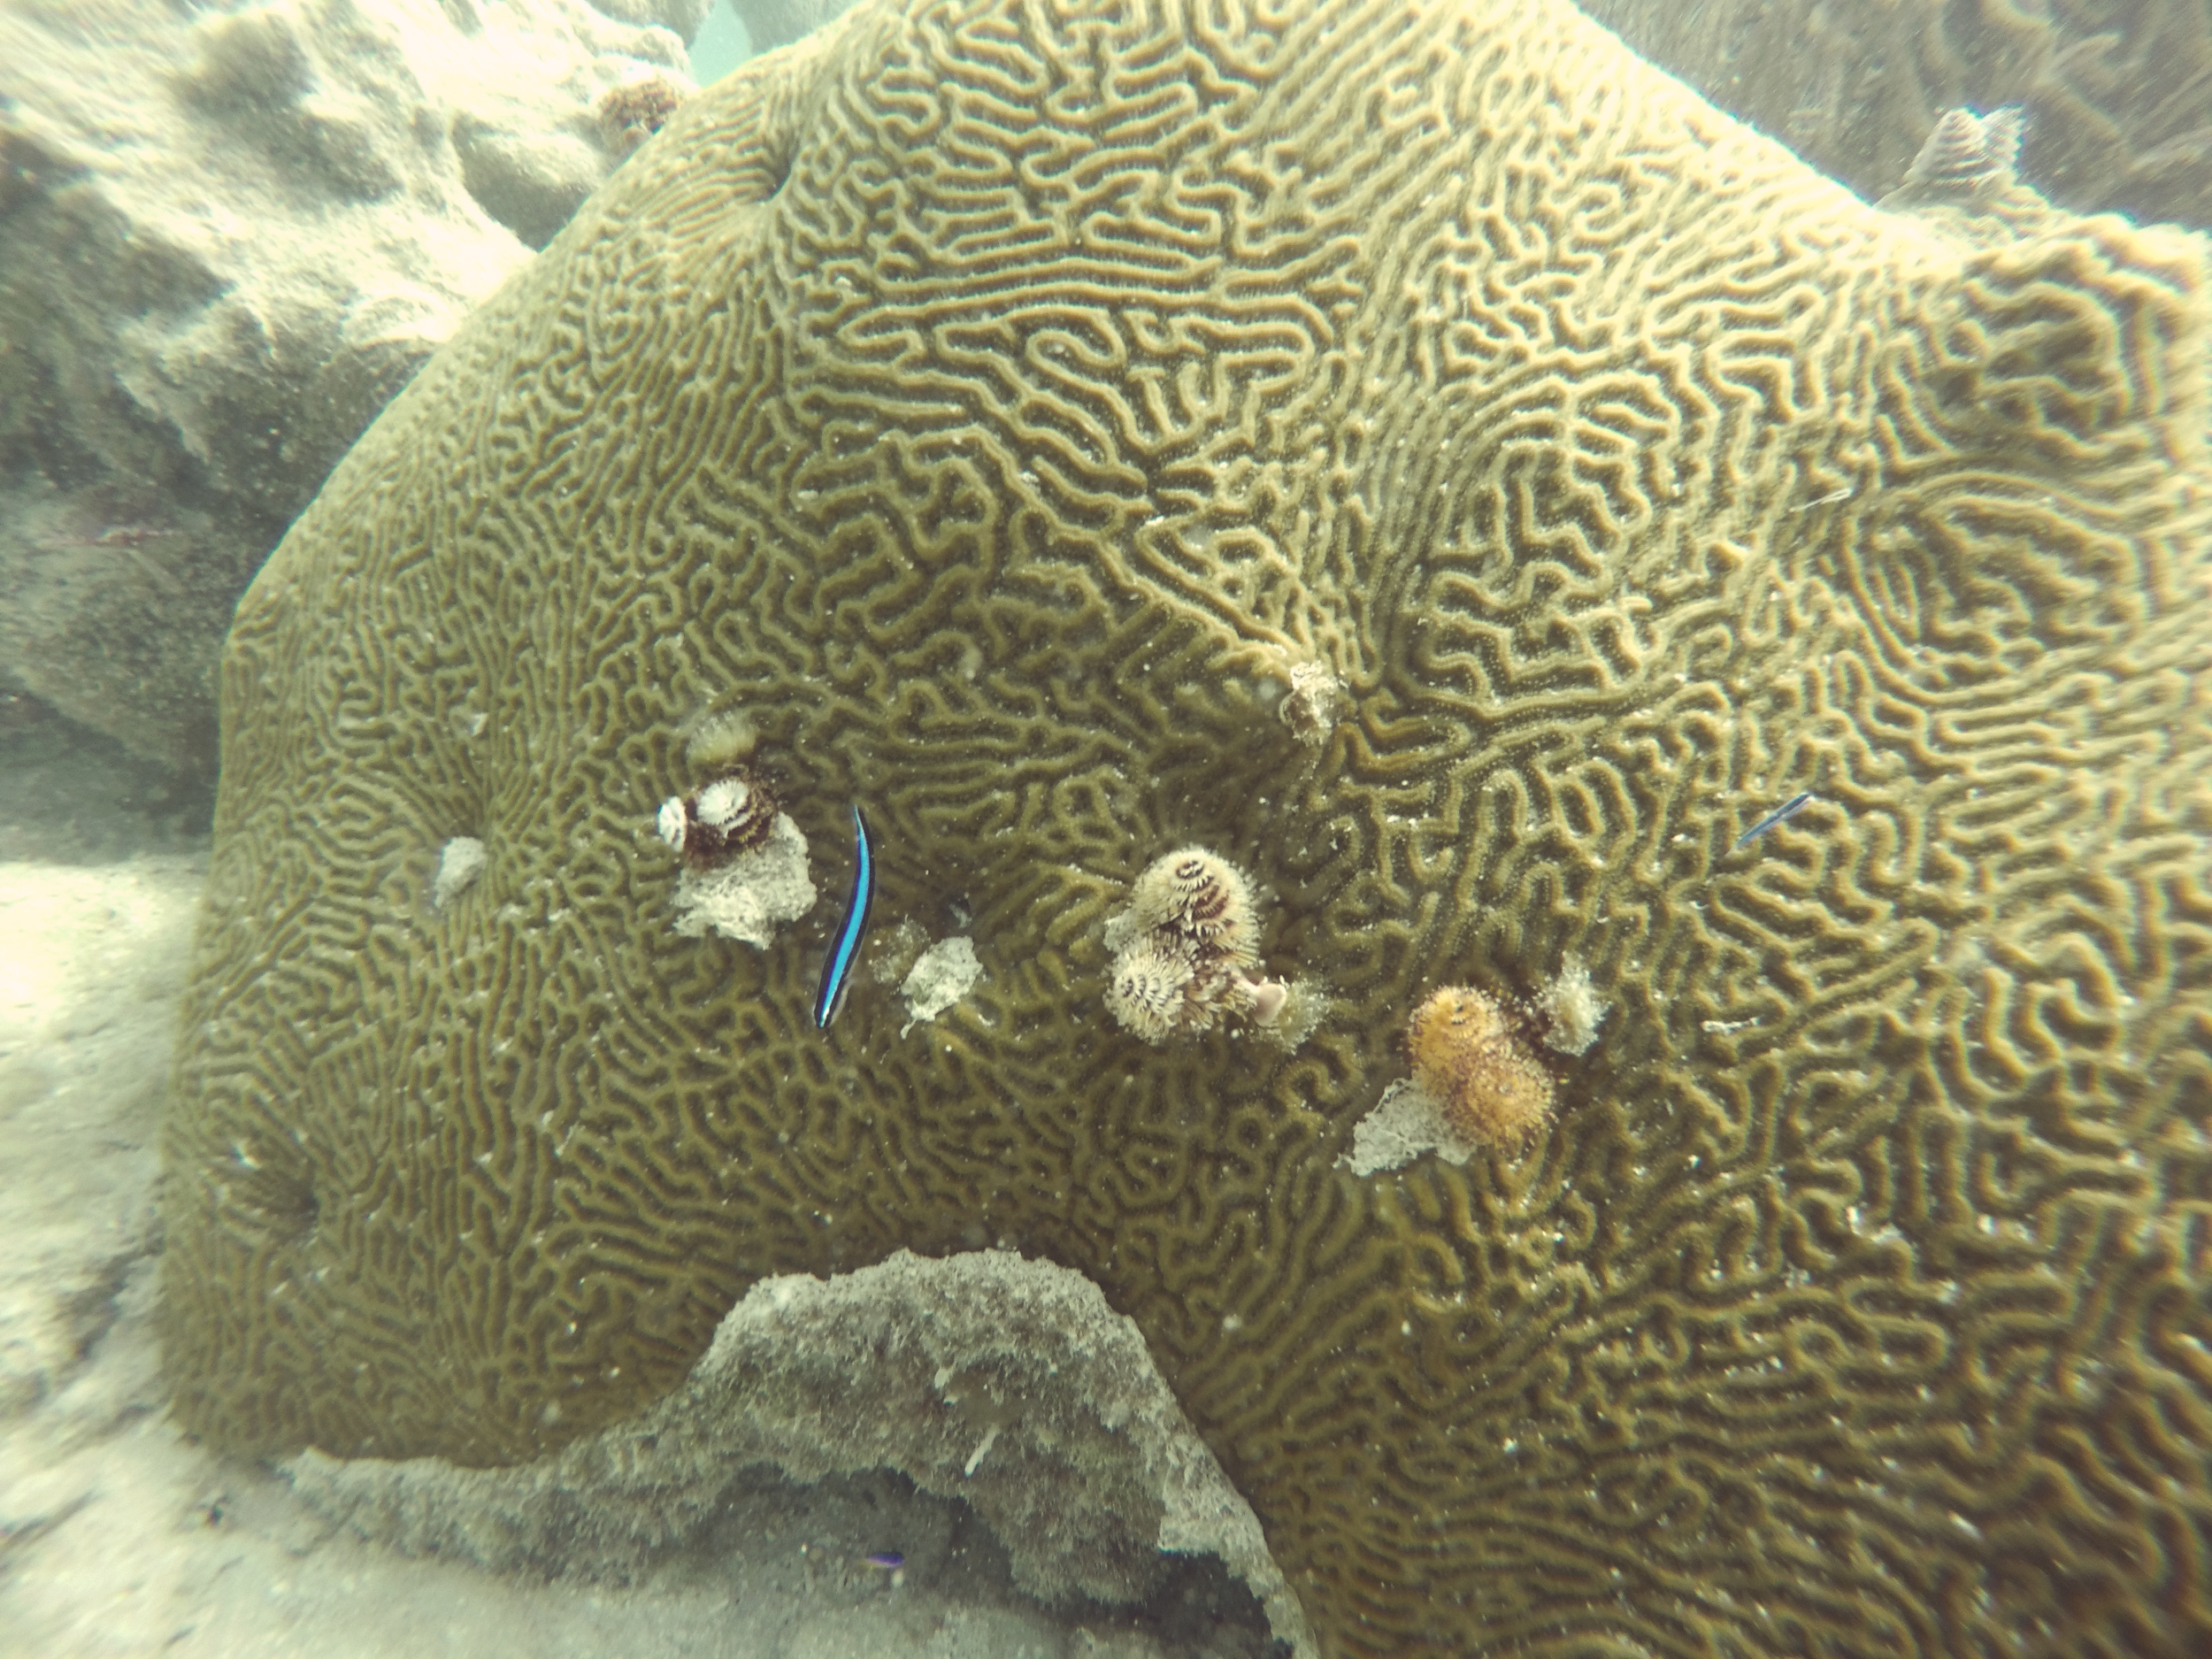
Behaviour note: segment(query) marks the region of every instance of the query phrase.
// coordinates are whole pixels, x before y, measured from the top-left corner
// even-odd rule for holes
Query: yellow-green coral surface
[[[517,1461],[664,1394],[754,1278],[1001,1242],[1079,1268],[1134,1317],[1336,1653],[1600,1655],[2184,1654],[2211,1641],[2212,739],[2207,736],[2205,248],[2184,234],[2059,216],[1974,239],[1865,206],[1643,65],[1562,4],[1054,6],[1009,3],[870,9],[700,96],[396,402],[303,518],[242,604],[224,669],[224,770],[211,886],[168,1141],[167,1350],[183,1421],[226,1446]],[[830,902],[762,950],[671,931],[677,859],[653,834],[654,803],[702,782],[687,733],[741,722],[839,896],[858,800],[878,832],[878,928],[972,933],[987,975],[962,1006],[912,1030],[889,986],[863,984],[826,1034],[810,1018]],[[1594,1049],[1561,1066],[1561,1118],[1529,1156],[1357,1177],[1335,1162],[1402,1061],[1404,1021],[1437,983],[1533,994],[1572,951],[1613,1004]],[[1103,924],[1153,857],[1197,843],[1254,872],[1266,973],[1308,978],[1327,1012],[1294,1051],[1231,1029],[1155,1050],[1106,1017]],[[1318,749],[1277,716],[1290,672],[1319,664],[1348,693]],[[488,846],[480,881],[436,910],[423,897],[444,841]],[[1816,803],[1739,852],[1731,843],[1771,805],[1809,789]]]

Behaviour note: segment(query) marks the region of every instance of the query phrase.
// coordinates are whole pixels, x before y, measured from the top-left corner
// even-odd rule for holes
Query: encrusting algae
[[[1471,987],[1445,987],[1432,993],[1415,1013],[1408,1030],[1408,1050],[1417,1084],[1432,1097],[1452,1129],[1481,1147],[1521,1152],[1548,1125],[1556,1107],[1553,1079],[1517,1030],[1508,1012],[1496,1000]]]

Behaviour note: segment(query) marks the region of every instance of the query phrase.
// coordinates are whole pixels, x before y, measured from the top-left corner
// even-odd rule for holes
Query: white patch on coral
[[[787,814],[778,813],[766,843],[706,871],[683,870],[676,889],[674,932],[686,936],[703,936],[709,930],[762,949],[769,943],[778,926],[804,914],[815,902],[816,890],[807,873],[807,841]]]
[[[1586,964],[1571,952],[1563,960],[1560,972],[1538,996],[1536,1008],[1549,1022],[1541,1040],[1555,1051],[1578,1057],[1596,1041],[1598,1028],[1609,1008],[1595,993]]]
[[[455,837],[443,845],[431,887],[432,907],[442,910],[476,881],[486,866],[488,856],[484,843],[476,838]]]
[[[1340,681],[1320,664],[1309,662],[1297,664],[1289,673],[1289,695],[1283,699],[1278,710],[1279,717],[1292,731],[1299,741],[1311,748],[1321,748],[1340,716],[1347,697]]]
[[[971,939],[956,935],[926,949],[905,977],[901,987],[911,1017],[899,1033],[902,1038],[918,1023],[930,1021],[961,1000],[983,973]]]
[[[1434,1100],[1409,1080],[1399,1080],[1386,1087],[1375,1108],[1355,1126],[1353,1148],[1336,1162],[1361,1177],[1396,1169],[1431,1151],[1454,1164],[1464,1164],[1478,1148],[1449,1126]]]

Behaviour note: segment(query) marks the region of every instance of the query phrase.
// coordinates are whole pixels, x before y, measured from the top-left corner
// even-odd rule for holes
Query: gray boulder
[[[388,1],[178,8],[125,0],[29,0],[0,12],[0,693],[28,695],[178,772],[214,765],[213,664],[237,595],[337,458],[468,311],[532,256],[638,141],[606,108],[643,86],[671,98],[691,89],[686,49],[710,0]]]

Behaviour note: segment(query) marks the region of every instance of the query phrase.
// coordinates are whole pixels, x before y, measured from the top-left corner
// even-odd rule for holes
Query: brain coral
[[[182,1420],[227,1447],[517,1461],[666,1395],[755,1279],[1001,1243],[1082,1270],[1127,1312],[1336,1653],[2179,1655],[2211,1640],[2212,733],[2208,733],[2206,250],[2190,234],[2056,214],[1978,240],[1864,204],[1699,101],[1561,4],[1067,6],[981,1],[863,10],[693,99],[377,423],[254,584],[227,646],[218,838],[167,1144],[166,1348]],[[670,931],[680,859],[655,833],[656,803],[704,784],[686,744],[702,726],[749,732],[828,890],[842,884],[855,799],[877,831],[879,922],[972,936],[985,974],[966,1002],[904,1041],[896,998],[864,984],[826,1034],[808,1018],[830,905],[754,947]],[[1358,1177],[1336,1161],[1405,1058],[1398,1033],[1436,984],[1532,994],[1575,956],[1612,1010],[1530,1155]],[[1195,843],[1253,872],[1270,970],[1313,980],[1326,1016],[1290,1053],[1221,1030],[1154,1049],[1104,1015],[1105,923],[1151,859]],[[1277,715],[1309,664],[1344,688],[1318,747]],[[442,844],[480,839],[485,873],[442,910],[423,899]],[[1804,790],[1816,804],[1737,851],[1753,821]]]

